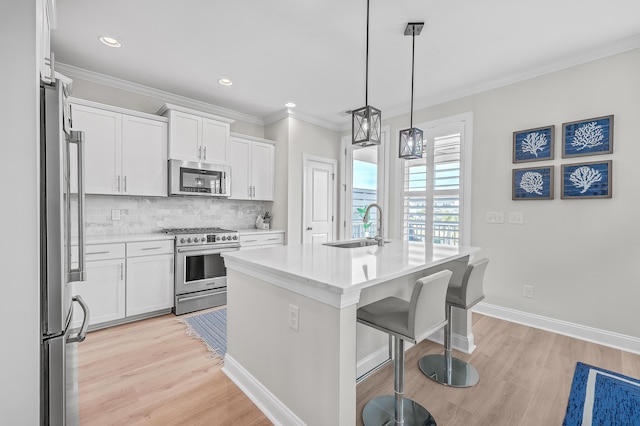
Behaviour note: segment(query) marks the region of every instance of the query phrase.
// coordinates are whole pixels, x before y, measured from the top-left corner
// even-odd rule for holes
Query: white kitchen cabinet
[[[148,114],[138,113],[136,115],[124,113],[122,109],[85,101],[73,100],[72,105],[72,125],[74,129],[83,131],[85,135],[85,193],[93,194],[151,196],[167,196],[167,119],[160,117],[154,117]]]
[[[278,246],[284,245],[285,237],[284,231],[278,231],[274,230],[272,231],[242,231],[240,235],[240,242],[241,250],[253,249]]]
[[[231,194],[230,198],[248,200],[264,200],[269,201],[273,200],[274,188],[275,158],[275,146],[269,141],[237,135],[231,137],[229,163],[231,167]]]
[[[169,104],[166,105],[158,112],[169,119],[169,136],[168,155],[169,159],[217,164],[227,164],[229,152],[230,130],[230,125],[234,120],[229,119]]]
[[[126,276],[126,316],[132,316],[174,307],[174,268],[173,241],[153,241],[149,242],[127,243]]]
[[[100,244],[98,245],[87,245],[86,256],[87,281],[72,283],[73,295],[80,295],[90,308],[90,320],[89,325],[94,325],[110,321],[121,319],[125,317],[125,244]],[[72,329],[82,326],[83,315],[75,312],[71,325]]]

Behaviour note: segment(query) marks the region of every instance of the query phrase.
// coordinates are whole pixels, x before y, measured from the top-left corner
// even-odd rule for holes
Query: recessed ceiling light
[[[292,102],[288,102],[284,105],[288,108],[292,108],[296,107],[296,104]]]
[[[229,86],[233,84],[233,82],[232,81],[226,78],[222,78],[217,81],[222,85],[227,86]]]
[[[122,46],[120,42],[114,38],[107,36],[100,36],[99,39],[103,44],[109,47],[118,48]]]

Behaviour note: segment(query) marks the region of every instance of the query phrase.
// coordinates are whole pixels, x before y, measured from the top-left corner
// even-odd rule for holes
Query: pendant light
[[[365,106],[361,108],[352,111],[352,144],[364,147],[374,145],[379,145],[381,142],[381,112],[378,108],[373,107],[368,104],[368,80],[369,46],[369,0],[367,0],[367,14],[366,37],[366,66],[365,89]]]
[[[412,35],[412,62],[411,85],[411,101],[410,128],[399,131],[399,157],[405,159],[415,159],[423,157],[423,130],[413,127],[413,112],[414,90],[414,72],[415,50],[415,36],[420,34],[424,26],[424,22],[416,22],[412,23],[408,23],[404,33],[405,36]]]

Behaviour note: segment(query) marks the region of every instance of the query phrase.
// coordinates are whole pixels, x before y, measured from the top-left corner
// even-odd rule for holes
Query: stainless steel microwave
[[[231,187],[230,178],[231,170],[229,166],[176,160],[169,160],[169,195],[191,195],[221,197],[226,197],[230,196]]]

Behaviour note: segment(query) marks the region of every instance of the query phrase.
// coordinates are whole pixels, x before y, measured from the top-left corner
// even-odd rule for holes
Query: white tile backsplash
[[[153,197],[113,196],[99,195],[86,195],[86,201],[85,220],[87,236],[100,236],[123,235],[160,232],[162,228],[185,227],[220,227],[234,229],[248,229],[255,228],[255,221],[258,215],[263,213],[267,210],[271,210],[272,202],[256,201],[244,201],[198,197],[180,196],[163,198]],[[112,209],[120,209],[120,221],[114,221],[110,218]],[[238,218],[238,211],[242,211],[242,218]]]

